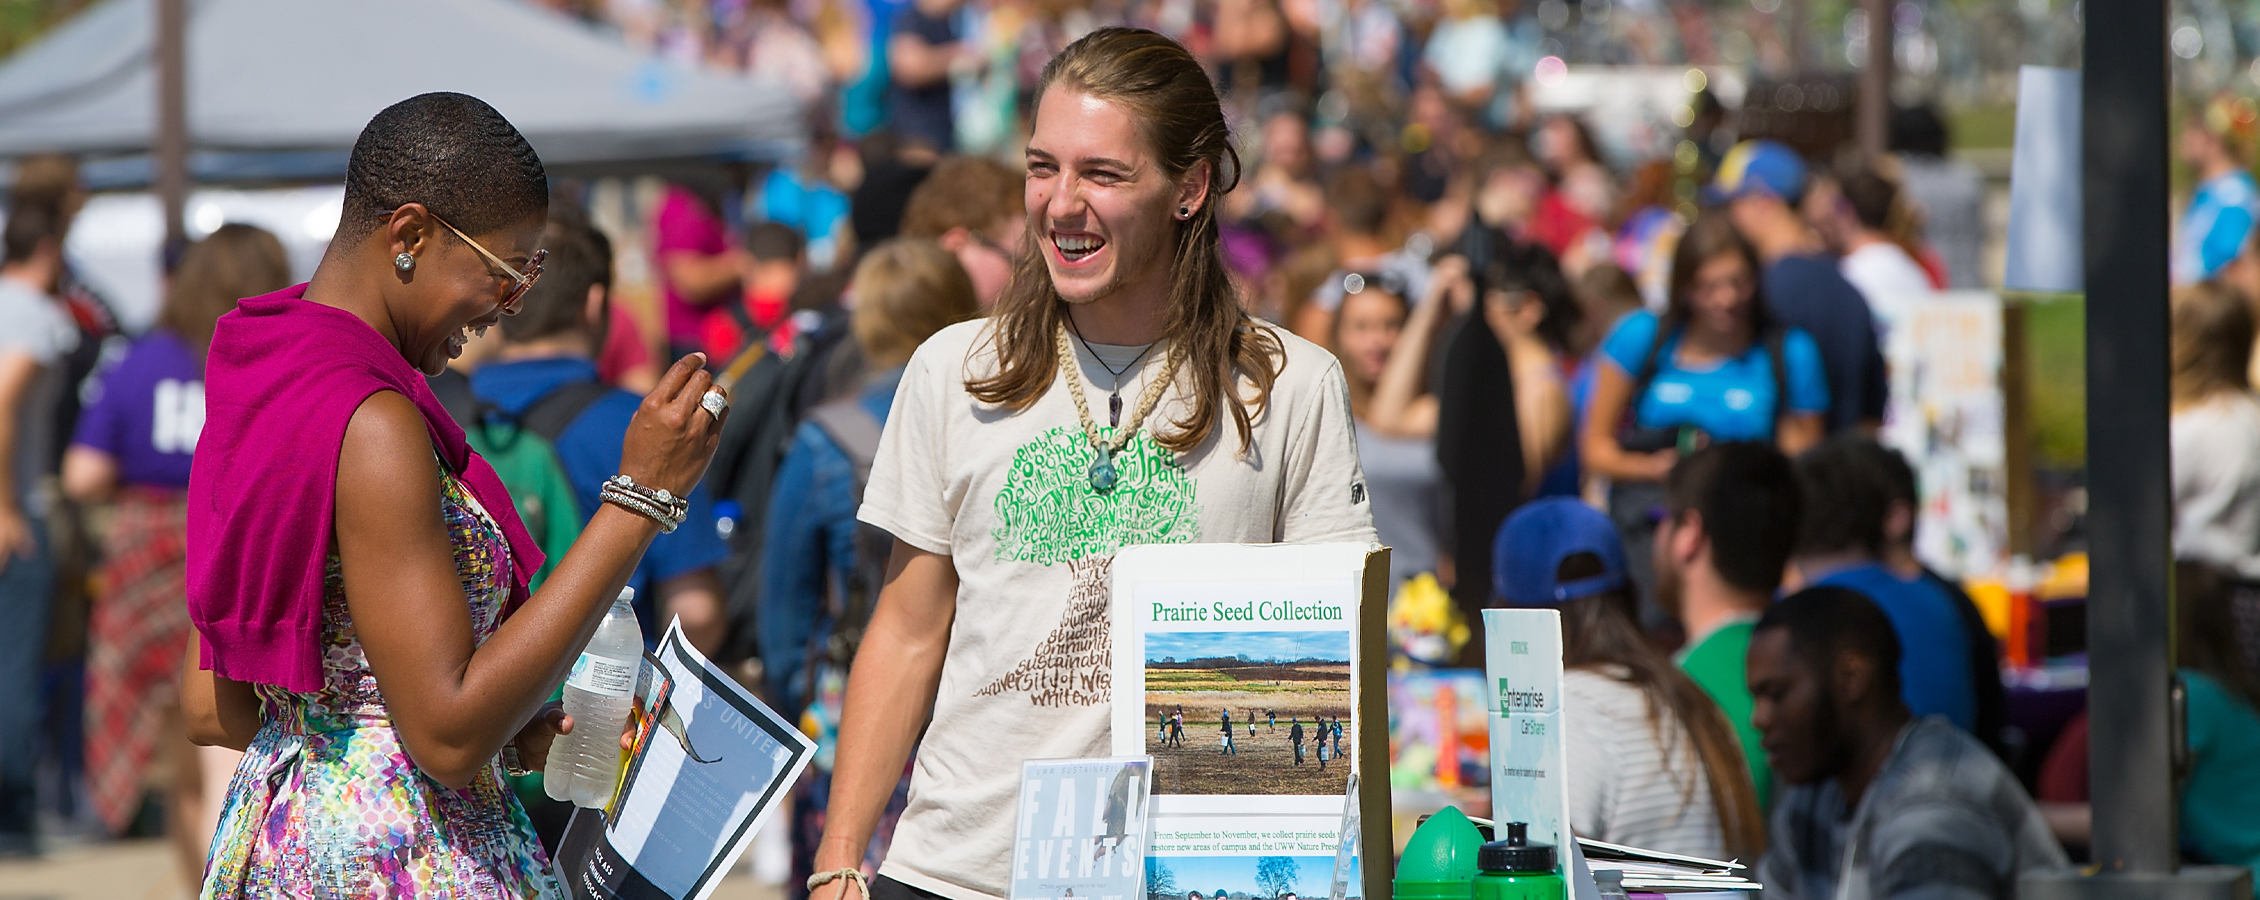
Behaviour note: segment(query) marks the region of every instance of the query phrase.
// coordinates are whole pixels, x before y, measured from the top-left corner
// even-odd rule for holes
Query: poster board
[[[1879,441],[1903,453],[1913,467],[1919,483],[1915,554],[1928,566],[1951,577],[1985,576],[2004,571],[2009,558],[2008,448],[2007,415],[2002,379],[2004,363],[2004,307],[2000,296],[1988,291],[1965,290],[1935,293],[1884,295],[1872,298],[1890,378],[1890,397]]]
[[[1486,675],[1492,688],[1485,694],[1491,727],[1493,820],[1498,823],[1527,822],[1530,842],[1569,848],[1575,845],[1569,820],[1568,769],[1575,762],[1567,758],[1562,703],[1563,661],[1559,611],[1550,609],[1487,609],[1482,612],[1486,643]],[[1565,848],[1557,858],[1566,866],[1572,855]]]
[[[1204,898],[1327,894],[1341,837],[1349,773],[1359,773],[1362,821],[1380,824],[1389,820],[1386,660],[1387,550],[1371,543],[1291,545],[1148,545],[1124,549],[1112,562],[1112,753],[1155,757],[1147,896],[1188,900],[1196,890]],[[1387,828],[1366,828],[1359,833],[1359,875],[1349,886],[1349,897],[1387,898],[1393,874],[1393,849]]]

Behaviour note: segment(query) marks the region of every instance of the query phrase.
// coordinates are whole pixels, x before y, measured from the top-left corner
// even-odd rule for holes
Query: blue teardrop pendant
[[[1097,457],[1089,470],[1090,483],[1095,491],[1102,494],[1109,493],[1116,483],[1117,476],[1110,449],[1102,444],[1095,448]]]

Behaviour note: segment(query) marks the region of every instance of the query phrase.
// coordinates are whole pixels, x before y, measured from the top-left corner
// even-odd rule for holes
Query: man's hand
[[[820,844],[813,861],[813,872],[818,873],[832,872],[852,868],[860,871],[865,853],[864,848],[851,846],[845,840],[835,840],[828,837]],[[809,900],[862,900],[861,892],[857,891],[849,878],[837,878],[812,892]]]
[[[18,510],[0,508],[0,572],[4,572],[13,559],[33,559],[38,554],[38,542],[27,517]]]
[[[1679,460],[1679,453],[1675,448],[1650,453],[1634,455],[1635,464],[1641,474],[1651,480],[1660,482],[1666,479]]]

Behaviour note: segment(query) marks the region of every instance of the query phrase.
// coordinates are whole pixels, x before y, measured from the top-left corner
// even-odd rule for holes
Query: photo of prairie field
[[[1155,758],[1154,794],[1339,795],[1346,790],[1350,759],[1337,759],[1331,725],[1341,722],[1340,749],[1353,750],[1350,636],[1342,631],[1285,631],[1277,632],[1150,632],[1145,635],[1146,751]],[[1304,730],[1299,763],[1293,736],[1296,723]],[[1230,747],[1225,744],[1223,725],[1228,714],[1233,730]],[[1327,727],[1323,761],[1318,744],[1322,721]],[[1172,727],[1181,714],[1182,733]]]

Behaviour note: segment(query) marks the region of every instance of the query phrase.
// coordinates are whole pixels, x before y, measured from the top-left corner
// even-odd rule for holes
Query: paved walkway
[[[170,900],[193,896],[181,878],[169,845],[161,840],[130,840],[65,848],[37,861],[0,861],[0,900],[73,900],[103,898],[122,900]]]
[[[184,900],[195,895],[180,877],[168,844],[158,840],[131,840],[81,845],[59,850],[38,861],[0,861],[0,900]],[[781,900],[781,891],[777,886],[757,884],[741,871],[722,882],[714,896],[731,900]]]

